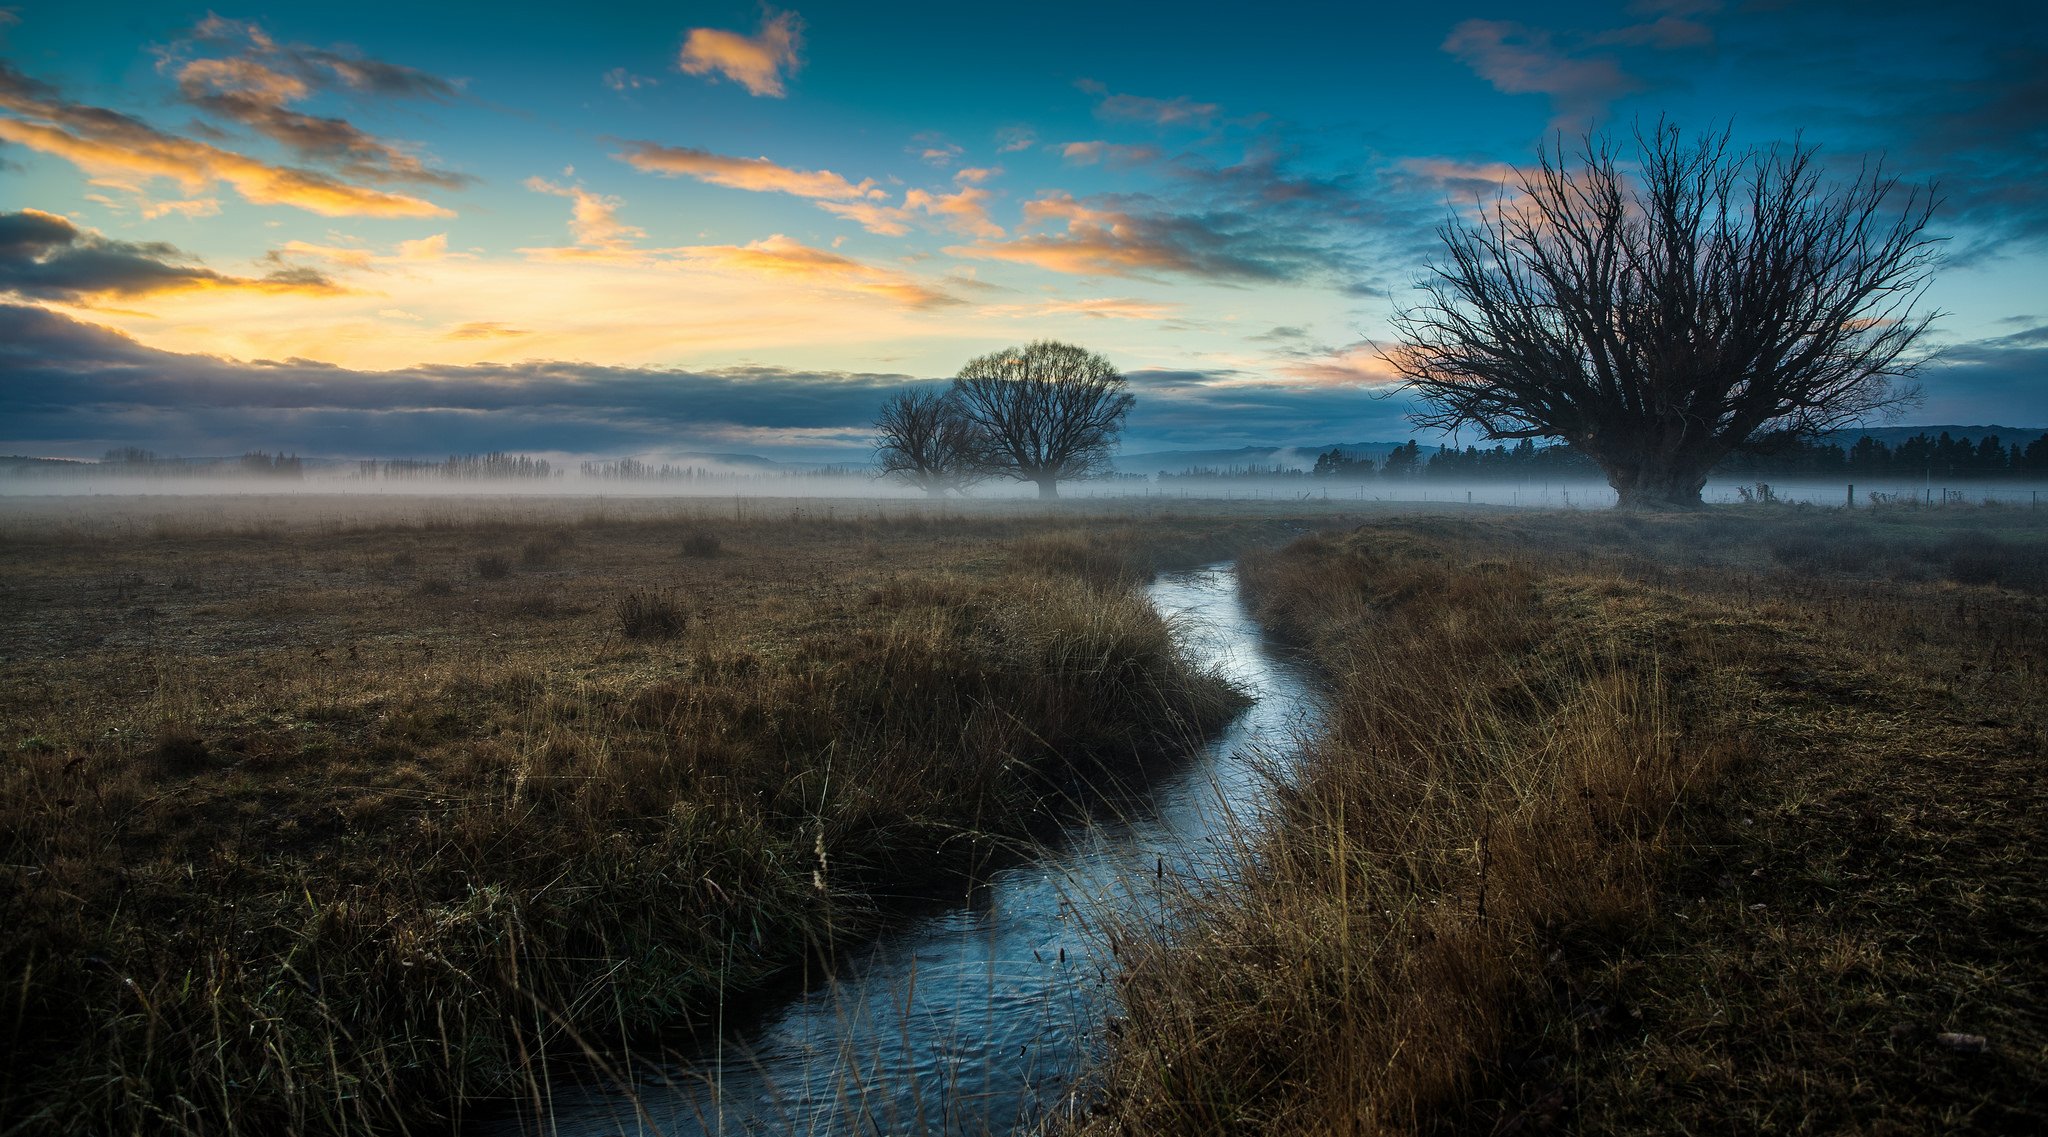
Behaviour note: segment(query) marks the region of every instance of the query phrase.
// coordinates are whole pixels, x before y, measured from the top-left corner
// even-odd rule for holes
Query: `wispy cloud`
[[[694,148],[665,146],[651,142],[629,142],[625,151],[615,156],[641,170],[665,175],[689,177],[709,184],[758,192],[778,192],[811,199],[836,200],[880,199],[887,196],[868,178],[856,184],[828,170],[805,171],[779,165],[766,158],[744,158],[721,155]]]
[[[530,177],[524,184],[529,190],[570,199],[573,203],[570,229],[572,240],[582,248],[611,253],[624,251],[645,235],[645,231],[618,220],[617,211],[624,203],[617,197],[591,193],[579,185],[563,186],[539,177]]]
[[[196,140],[168,134],[127,115],[65,99],[54,88],[25,76],[0,60],[0,108],[15,117],[0,117],[0,139],[68,160],[103,183],[142,195],[147,184],[160,179],[177,182],[189,196],[223,181],[252,204],[290,206],[326,216],[415,217],[452,217],[452,212],[423,199],[357,185],[321,172],[272,164]]]
[[[80,229],[64,217],[32,209],[0,214],[0,292],[45,300],[87,304],[107,298],[144,296],[214,289],[240,289],[269,292],[332,293],[341,289],[325,276],[309,269],[287,267],[260,278],[230,276],[199,265],[174,247],[163,243],[130,243]]]
[[[1261,229],[1253,218],[1230,214],[1182,214],[1163,211],[1148,199],[1119,196],[1083,200],[1055,191],[1024,204],[1024,228],[1046,231],[1021,235],[1006,241],[986,240],[945,250],[953,255],[1012,262],[1063,273],[1091,276],[1136,276],[1169,273],[1222,280],[1263,281],[1285,279],[1317,260],[1313,251]]]
[[[899,271],[859,261],[828,250],[811,247],[778,233],[744,245],[689,246],[674,251],[678,256],[701,268],[767,277],[880,298],[910,308],[936,308],[962,303],[959,299]]]
[[[1458,23],[1441,46],[1502,92],[1513,94],[1541,94],[1549,97],[1557,123],[1582,127],[1605,116],[1608,106],[1616,99],[1640,89],[1641,84],[1625,72],[1613,58],[1576,56],[1558,47],[1551,32],[1508,21],[1473,19]]]
[[[1084,166],[1107,162],[1112,165],[1132,166],[1157,161],[1163,152],[1155,146],[1117,144],[1099,140],[1069,142],[1059,145],[1057,149],[1063,159],[1071,165]]]
[[[1098,96],[1096,113],[1105,120],[1141,122],[1157,126],[1182,126],[1202,128],[1213,124],[1221,111],[1220,104],[1199,102],[1183,95],[1165,99],[1110,92],[1106,85],[1096,80],[1082,79],[1075,84],[1083,91]]]
[[[159,69],[174,76],[184,100],[212,116],[244,126],[288,148],[298,159],[326,165],[346,177],[373,182],[399,182],[460,189],[474,179],[431,167],[404,146],[374,137],[343,118],[308,115],[291,107],[322,91],[445,99],[454,97],[455,85],[428,73],[348,52],[278,44],[259,25],[210,17],[187,38],[159,51]],[[228,50],[228,55],[194,53]]]
[[[699,76],[721,76],[738,84],[756,96],[781,98],[786,96],[786,77],[801,68],[800,48],[803,24],[796,12],[765,12],[760,30],[753,36],[712,28],[691,28],[677,61],[683,73]]]
[[[1028,150],[1037,144],[1038,138],[1034,129],[1024,125],[1009,125],[996,130],[997,153],[1011,153]]]
[[[1171,318],[1179,312],[1182,306],[1174,303],[1127,298],[1102,297],[1070,300],[1051,300],[1033,304],[986,306],[979,310],[982,314],[1002,318],[1023,318],[1038,319],[1061,316],[1078,316],[1097,319],[1144,320],[1159,320]]]
[[[610,89],[621,93],[659,84],[657,79],[636,74],[623,67],[616,67],[604,73],[601,77],[602,82]]]

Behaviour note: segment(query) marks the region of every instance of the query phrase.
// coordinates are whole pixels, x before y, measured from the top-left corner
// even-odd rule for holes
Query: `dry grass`
[[[1308,747],[1274,829],[1253,841],[1239,879],[1187,898],[1180,932],[1123,936],[1125,1020],[1115,1035],[1102,1109],[1083,1128],[1126,1133],[1691,1132],[2037,1132],[2048,1123],[2048,1037],[2037,954],[2048,924],[2041,760],[2048,751],[2048,602],[1986,583],[1955,552],[1995,548],[2002,579],[2031,585],[2048,543],[2038,518],[1994,510],[1857,516],[1769,508],[1679,518],[1553,517],[1392,522],[1247,561],[1245,575],[1269,624],[1301,647],[1329,680],[1334,708],[1327,732]],[[1867,554],[1785,557],[1819,521]]]
[[[583,517],[566,540],[559,509],[477,525],[251,525],[237,515],[134,532],[77,526],[68,537],[0,547],[0,753],[0,971],[6,983],[0,1110],[8,1132],[238,1134],[408,1131],[457,1123],[467,1103],[530,1086],[553,1055],[613,1056],[704,1017],[810,952],[874,929],[883,897],[931,873],[1001,857],[1093,773],[1178,745],[1228,713],[1230,692],[1188,668],[1164,625],[1129,587],[1036,563],[1047,543],[1151,557],[1213,557],[1283,526],[1153,521],[1104,535],[1036,516]],[[613,599],[657,596],[666,637],[629,637]],[[480,555],[522,564],[501,581],[467,571]],[[692,532],[718,539],[717,558],[676,557]]]

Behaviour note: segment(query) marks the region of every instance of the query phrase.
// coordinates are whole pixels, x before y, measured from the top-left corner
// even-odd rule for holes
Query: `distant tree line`
[[[2048,432],[2026,443],[2005,443],[1998,435],[1987,435],[1974,443],[1943,432],[1936,438],[1921,433],[1891,446],[1866,435],[1845,449],[1836,443],[1796,440],[1729,457],[1718,468],[1720,472],[1878,479],[1930,475],[1953,478],[2048,477]]]
[[[603,480],[632,481],[730,482],[737,481],[780,480],[799,478],[859,476],[869,473],[867,468],[844,464],[823,465],[781,470],[725,470],[697,465],[651,464],[631,457],[616,460],[583,461],[578,469],[582,477]]]
[[[1766,475],[1878,480],[1929,475],[1958,478],[2048,477],[2048,432],[2022,445],[1991,434],[1975,442],[1943,432],[1934,438],[1922,433],[1891,446],[1866,434],[1847,447],[1833,441],[1796,439],[1768,440],[1722,460],[1713,471],[1722,476]],[[1497,445],[1489,449],[1440,447],[1426,457],[1414,441],[1395,448],[1381,461],[1335,448],[1320,454],[1308,476],[1326,478],[1525,480],[1596,476],[1602,471],[1594,461],[1570,445],[1538,446],[1525,438],[1512,447]],[[1244,467],[1227,472],[1196,468],[1180,476],[1276,476],[1282,468]]]
[[[366,459],[357,462],[357,476],[366,479],[399,479],[438,478],[466,480],[501,479],[545,479],[557,473],[546,459],[494,451],[483,454],[452,455],[444,461],[409,459]]]
[[[284,453],[248,452],[235,459],[193,459],[163,456],[142,447],[127,446],[107,450],[99,463],[84,467],[80,472],[124,474],[142,476],[250,476],[272,478],[298,479],[303,477],[303,462],[298,456]]]

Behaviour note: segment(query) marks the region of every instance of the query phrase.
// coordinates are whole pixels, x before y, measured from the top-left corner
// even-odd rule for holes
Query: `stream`
[[[1099,928],[1102,920],[1157,922],[1168,909],[1168,895],[1220,871],[1234,833],[1258,817],[1267,781],[1258,757],[1284,755],[1311,721],[1316,703],[1305,675],[1271,650],[1240,600],[1232,565],[1161,575],[1147,590],[1151,603],[1172,621],[1192,660],[1227,677],[1256,700],[1227,730],[1126,802],[1114,820],[1090,822],[1025,861],[993,873],[959,904],[886,930],[874,943],[843,954],[835,975],[750,1022],[724,1031],[714,1047],[684,1062],[640,1070],[633,1090],[554,1085],[546,1115],[507,1122],[496,1131],[578,1137],[785,1134],[1011,1134],[1086,1105],[1082,1077],[1100,1052],[1105,1018],[1114,1011],[1113,972]]]

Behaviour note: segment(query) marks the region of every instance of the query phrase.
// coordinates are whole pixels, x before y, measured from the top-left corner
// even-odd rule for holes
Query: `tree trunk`
[[[1057,480],[1052,478],[1036,479],[1040,500],[1056,499],[1058,495],[1057,488]]]
[[[1693,464],[1671,456],[1653,456],[1634,466],[1612,465],[1605,467],[1608,481],[1618,494],[1617,508],[1628,510],[1679,510],[1696,509],[1702,506],[1701,494],[1706,478],[1706,472]]]

